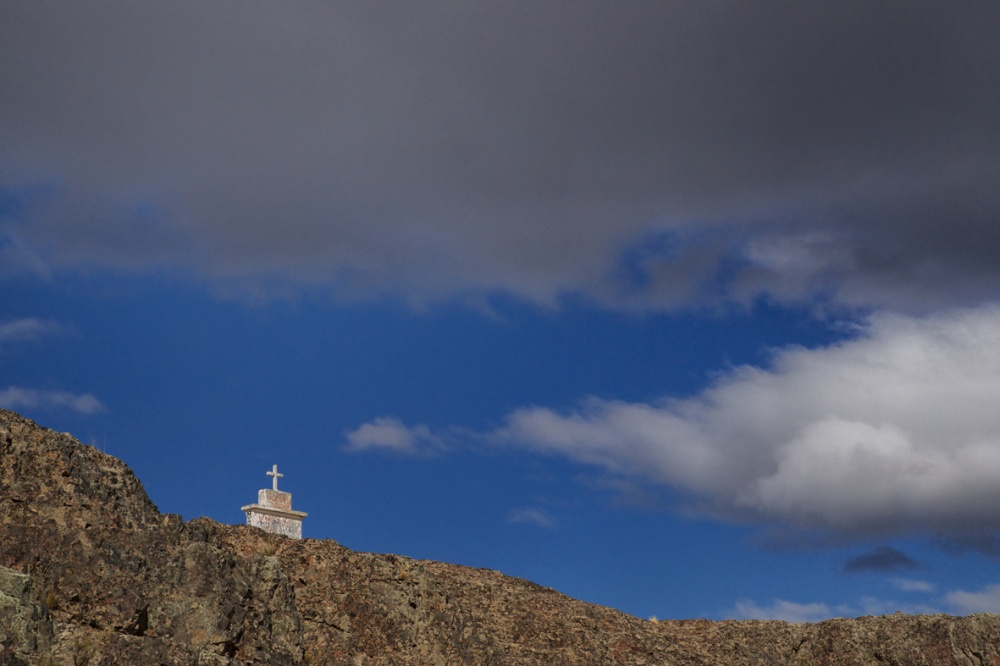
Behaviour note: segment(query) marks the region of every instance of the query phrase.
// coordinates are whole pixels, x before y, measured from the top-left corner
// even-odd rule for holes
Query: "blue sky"
[[[276,462],[311,537],[335,539],[348,547],[492,568],[644,617],[820,619],[871,613],[1000,611],[1000,415],[1000,270],[998,10],[993,3],[637,3],[624,7],[598,2],[413,5],[387,2],[332,6],[317,1],[135,4],[105,0],[81,6],[11,1],[0,15],[0,404],[124,459],[162,511],[237,523]]]

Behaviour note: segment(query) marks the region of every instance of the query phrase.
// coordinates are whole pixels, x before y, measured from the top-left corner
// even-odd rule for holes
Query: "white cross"
[[[273,477],[273,490],[278,491],[278,478],[285,476],[279,472],[276,464],[272,466],[272,471],[267,472],[266,474]]]

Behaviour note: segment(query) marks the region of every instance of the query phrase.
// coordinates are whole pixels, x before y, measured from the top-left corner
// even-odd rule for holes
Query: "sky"
[[[9,0],[0,4],[0,405],[119,457],[134,469],[160,511],[238,524],[275,463],[311,538],[333,539],[347,547],[494,569],[644,618],[778,618],[796,621],[896,612],[1000,613],[1000,19],[996,1],[698,1],[322,2],[318,0],[171,2]]]

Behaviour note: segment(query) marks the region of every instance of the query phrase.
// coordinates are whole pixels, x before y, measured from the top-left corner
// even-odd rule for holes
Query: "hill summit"
[[[184,522],[178,515],[160,513],[130,469],[119,460],[8,411],[0,410],[0,665],[117,665],[156,664],[207,666],[321,664],[367,665],[526,664],[996,664],[1000,663],[1000,616],[883,616],[798,625],[775,621],[647,621],[610,609],[575,600],[550,589],[496,572],[398,556],[355,552],[329,540],[294,540],[247,526],[229,526],[204,518]]]

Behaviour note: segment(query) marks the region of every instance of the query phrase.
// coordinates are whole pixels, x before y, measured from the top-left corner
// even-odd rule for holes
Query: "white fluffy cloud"
[[[350,452],[381,450],[402,454],[416,454],[435,450],[441,446],[441,440],[424,425],[409,427],[397,419],[384,417],[362,425],[348,434],[345,449]]]
[[[92,414],[105,410],[104,405],[91,393],[79,394],[63,391],[43,391],[12,386],[0,391],[0,406],[11,410],[41,408],[65,408],[83,414]]]
[[[738,367],[695,398],[639,404],[591,399],[576,411],[565,413],[542,407],[523,408],[508,415],[505,427],[492,434],[493,439],[595,465],[618,475],[643,477],[669,486],[693,498],[707,511],[850,535],[1000,529],[1000,516],[992,508],[1000,504],[1000,414],[995,401],[1000,392],[1000,307],[992,306],[921,317],[883,314],[875,316],[855,339],[820,349],[789,348],[776,352],[771,368]]]

